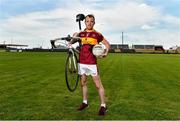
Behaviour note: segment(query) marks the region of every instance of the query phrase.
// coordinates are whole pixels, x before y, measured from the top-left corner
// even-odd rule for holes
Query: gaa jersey
[[[98,32],[94,30],[86,31],[86,30],[79,33],[79,37],[81,38],[81,42],[82,46],[80,51],[79,62],[79,63],[84,64],[97,64],[97,58],[93,55],[92,50],[93,46],[97,44],[103,40],[104,38],[101,33]]]

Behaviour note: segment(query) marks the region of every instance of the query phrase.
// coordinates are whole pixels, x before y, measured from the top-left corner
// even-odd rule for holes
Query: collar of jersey
[[[95,30],[94,29],[90,30],[86,30],[86,29],[83,31],[90,32],[94,32]]]

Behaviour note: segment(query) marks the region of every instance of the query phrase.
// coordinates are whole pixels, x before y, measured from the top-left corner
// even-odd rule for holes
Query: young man
[[[110,46],[108,41],[102,36],[102,34],[93,29],[93,28],[95,24],[95,17],[92,15],[90,14],[85,17],[85,23],[86,27],[84,31],[80,32],[78,35],[81,39],[81,43],[82,45],[80,50],[79,63],[79,68],[78,72],[81,76],[81,85],[83,98],[83,102],[78,109],[80,111],[84,110],[85,109],[89,106],[87,101],[88,97],[87,80],[87,76],[90,75],[91,75],[99,94],[100,99],[101,103],[99,111],[99,115],[105,115],[107,108],[105,102],[105,95],[104,88],[101,81],[97,66],[97,58],[93,55],[92,50],[93,46],[101,42],[105,45],[106,49],[106,50],[102,56],[105,57],[107,56],[108,52]]]

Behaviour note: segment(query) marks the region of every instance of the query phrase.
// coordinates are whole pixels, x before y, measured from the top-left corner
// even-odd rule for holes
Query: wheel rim
[[[66,67],[65,72],[66,82],[68,89],[72,92],[73,90],[74,92],[77,87],[79,78],[78,71],[77,57],[75,56],[74,55],[75,63],[74,63],[73,59],[73,55],[71,54],[69,54],[69,55],[66,62]]]

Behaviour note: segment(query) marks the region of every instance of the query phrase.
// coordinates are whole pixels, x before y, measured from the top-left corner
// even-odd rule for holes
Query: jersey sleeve
[[[103,41],[104,38],[102,34],[100,33],[99,32],[98,43]]]

